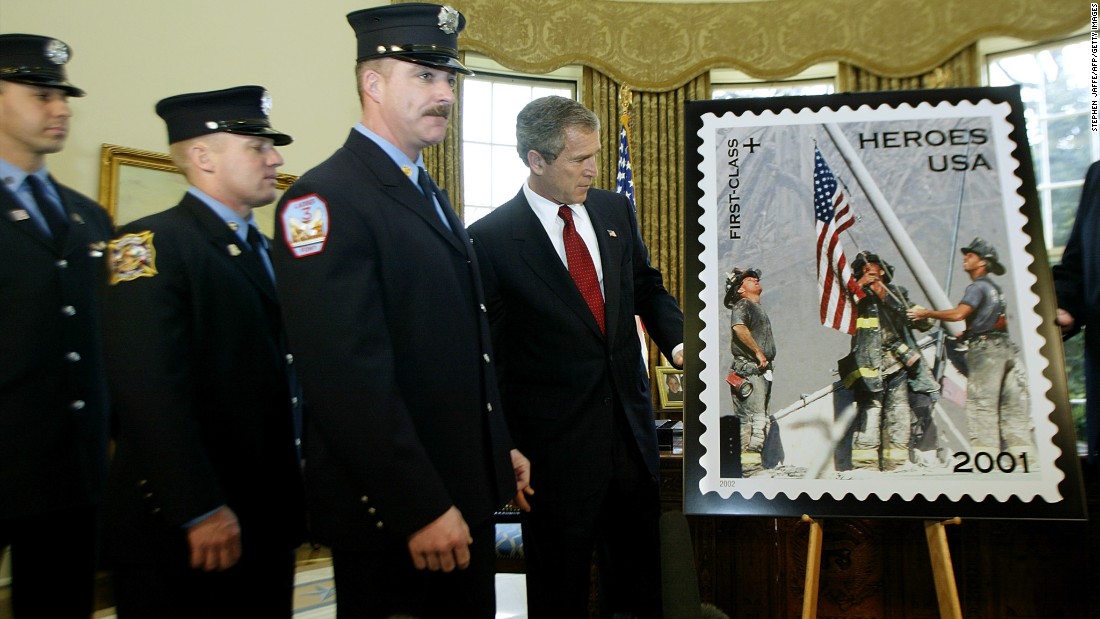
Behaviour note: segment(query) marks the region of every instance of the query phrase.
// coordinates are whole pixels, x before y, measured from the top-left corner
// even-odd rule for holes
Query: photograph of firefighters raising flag
[[[687,245],[685,310],[699,333],[693,347],[689,324],[685,416],[685,501],[689,511],[703,513],[801,514],[824,505],[835,515],[990,516],[1029,515],[1075,517],[1083,510],[1074,434],[1068,406],[1060,340],[1053,326],[1052,286],[1017,89],[977,88],[972,89],[694,102],[688,105],[685,218]]]

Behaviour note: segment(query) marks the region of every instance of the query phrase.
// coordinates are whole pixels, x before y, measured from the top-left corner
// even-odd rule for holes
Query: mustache
[[[425,111],[424,116],[436,116],[448,119],[451,112],[451,106],[445,105],[438,105]]]

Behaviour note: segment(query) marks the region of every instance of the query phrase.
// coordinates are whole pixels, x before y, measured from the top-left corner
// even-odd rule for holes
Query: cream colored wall
[[[71,82],[88,92],[87,97],[71,100],[74,116],[66,150],[47,159],[49,168],[60,181],[94,198],[98,193],[100,145],[106,143],[167,153],[164,124],[154,112],[155,101],[176,94],[250,84],[264,85],[273,96],[272,124],[295,137],[295,143],[281,149],[286,163],[280,171],[299,175],[335,151],[360,115],[354,84],[355,37],[344,16],[352,10],[389,3],[384,0],[152,0],[0,0],[0,32],[41,34],[58,38],[71,45],[74,55],[67,68]]]

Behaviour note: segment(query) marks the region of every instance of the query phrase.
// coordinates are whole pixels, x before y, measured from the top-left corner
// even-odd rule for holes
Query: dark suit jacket
[[[30,515],[98,502],[107,462],[107,393],[101,354],[99,299],[106,274],[103,255],[112,230],[107,213],[91,200],[55,182],[71,223],[64,247],[58,248],[27,216],[21,202],[8,190],[0,186],[0,320],[5,338],[0,348],[0,515],[0,519]]]
[[[508,421],[517,445],[532,462],[532,487],[545,497],[582,497],[604,487],[612,475],[609,447],[613,439],[615,400],[620,404],[651,475],[658,478],[659,457],[649,386],[634,319],[637,313],[660,348],[670,359],[672,349],[683,340],[683,317],[675,299],[664,289],[661,273],[652,267],[630,203],[621,195],[601,190],[590,190],[585,204],[598,239],[603,271],[607,336],[602,336],[596,322],[522,191],[514,198],[469,227],[481,263],[501,376],[501,388]]]
[[[443,206],[462,239],[446,229],[428,200],[377,145],[354,129],[342,149],[300,178],[280,200],[274,256],[290,342],[299,360],[298,368],[309,410],[305,435],[307,493],[316,540],[346,550],[364,550],[397,544],[456,505],[471,526],[485,521],[517,491],[508,452],[512,445],[502,418],[478,271],[464,230],[446,202]],[[300,199],[310,197],[329,227],[321,251],[297,258],[290,250],[289,219]]]
[[[117,425],[117,449],[109,477],[106,515],[107,549],[112,558],[128,561],[146,561],[187,550],[183,524],[226,503],[239,516],[244,547],[293,548],[304,540],[304,502],[293,425],[293,405],[276,292],[258,259],[217,214],[188,193],[176,207],[122,226],[121,235],[151,231],[156,275],[111,283],[104,298],[104,323],[108,373]]]
[[[1087,357],[1092,371],[1086,374],[1087,416],[1087,435],[1090,462],[1100,463],[1097,455],[1100,442],[1100,244],[1100,243],[1100,161],[1091,165],[1087,173],[1076,218],[1060,264],[1052,267],[1059,306],[1074,316],[1076,328],[1092,324],[1085,332]]]

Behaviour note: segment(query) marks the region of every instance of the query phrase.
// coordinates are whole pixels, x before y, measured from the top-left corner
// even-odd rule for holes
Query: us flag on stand
[[[854,224],[855,220],[846,193],[839,185],[834,175],[815,145],[814,192],[815,224],[817,235],[816,246],[817,278],[820,295],[820,320],[824,326],[851,334],[855,334],[857,317],[854,304],[863,294],[856,284],[841,244],[840,235]]]
[[[627,126],[624,122],[621,126],[619,137],[618,160],[615,192],[625,195],[636,210],[634,195],[635,188],[634,187],[629,145],[627,131]]]

